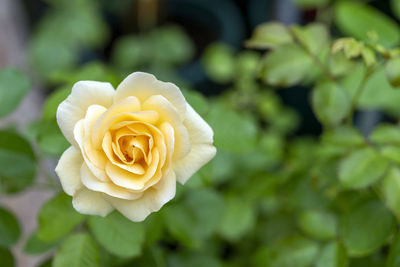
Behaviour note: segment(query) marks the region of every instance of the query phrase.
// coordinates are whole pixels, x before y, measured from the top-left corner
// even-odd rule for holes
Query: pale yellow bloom
[[[115,90],[109,83],[90,81],[80,81],[73,86],[71,95],[57,109],[57,121],[63,133],[72,146],[63,153],[56,168],[64,191],[73,197],[73,207],[81,213],[104,216],[116,209],[133,221],[142,221],[152,212],[159,210],[163,205],[174,197],[177,181],[183,184],[200,168],[214,157],[216,150],[213,144],[213,131],[209,126],[193,109],[186,101],[178,87],[173,84],[159,81],[151,74],[136,72],[127,77]]]

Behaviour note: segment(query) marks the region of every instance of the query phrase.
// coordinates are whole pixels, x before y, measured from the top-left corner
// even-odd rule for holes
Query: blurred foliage
[[[44,104],[41,117],[22,131],[10,127],[0,130],[0,189],[2,194],[17,193],[32,186],[51,188],[57,194],[42,206],[38,216],[39,228],[31,234],[24,247],[25,254],[39,254],[50,251],[51,258],[40,266],[208,266],[213,267],[260,266],[314,266],[319,267],[400,266],[400,234],[398,230],[400,219],[400,126],[397,119],[400,114],[400,69],[399,26],[395,19],[400,19],[400,1],[391,0],[392,14],[385,14],[366,1],[293,0],[300,8],[316,10],[317,21],[303,26],[269,22],[258,25],[250,39],[244,42],[247,49],[239,51],[225,43],[217,42],[208,46],[200,57],[204,72],[211,83],[225,89],[221,94],[206,98],[178,74],[196,55],[196,46],[182,28],[175,25],[164,25],[134,34],[129,33],[111,41],[110,27],[104,20],[102,8],[115,6],[101,1],[73,0],[47,0],[48,8],[32,35],[29,53],[33,69],[50,91]],[[133,223],[115,211],[105,218],[78,214],[72,207],[71,198],[63,193],[51,175],[44,185],[35,181],[36,173],[46,158],[56,159],[69,146],[56,124],[56,108],[70,92],[72,84],[80,80],[110,81],[116,87],[126,74],[137,70],[148,71],[165,80],[178,83],[188,101],[214,129],[214,139],[218,152],[215,158],[191,178],[185,186],[178,185],[175,199],[140,223]],[[297,131],[302,119],[294,109],[285,105],[280,96],[281,90],[297,90],[297,86],[309,88],[309,105],[323,129],[319,136],[300,136]],[[7,68],[0,71],[0,118],[15,110],[31,85],[26,75],[14,69]],[[21,229],[14,215],[3,207],[0,211],[0,263],[5,266],[14,266],[14,261],[10,249],[20,237]],[[371,133],[360,132],[354,112],[372,109],[382,111],[390,121],[376,126]],[[90,56],[108,47],[110,61]]]

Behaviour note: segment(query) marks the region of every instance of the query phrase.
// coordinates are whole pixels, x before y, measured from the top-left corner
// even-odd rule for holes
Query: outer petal
[[[148,98],[153,95],[161,95],[168,99],[175,107],[178,111],[179,115],[184,118],[186,111],[186,102],[184,97],[178,87],[172,83],[164,82],[157,80],[155,76],[147,73],[141,72],[135,72],[130,75],[122,81],[118,87],[115,96],[115,102],[125,98],[129,96],[136,96],[142,103]]]
[[[79,150],[72,146],[63,153],[57,165],[55,170],[59,178],[64,191],[69,195],[74,195],[76,191],[80,189],[83,185],[81,181],[80,174],[80,169],[83,163],[83,159],[81,154]]]
[[[176,188],[176,179],[175,174],[172,170],[168,170],[168,171],[165,175],[157,185],[146,190],[142,197],[136,200],[131,201],[114,198],[109,198],[110,203],[126,217],[133,221],[142,221],[152,212],[158,211],[161,207],[175,196]]]
[[[213,142],[213,130],[208,124],[188,103],[187,105],[187,112],[186,117],[184,121],[184,125],[188,131],[189,133],[189,137],[191,145],[192,144],[200,144],[205,143],[212,144]]]
[[[193,145],[190,153],[183,159],[175,163],[174,163],[173,167],[175,171],[178,181],[183,184],[196,172],[203,166],[207,163],[214,157],[216,153],[216,149],[213,145],[205,144],[196,144]]]
[[[64,135],[71,144],[78,147],[73,137],[73,132],[75,124],[84,117],[88,107],[93,104],[97,104],[108,108],[113,102],[115,92],[110,83],[90,81],[80,81],[73,86],[71,94],[59,106],[57,112],[57,121],[60,128]]]
[[[210,126],[194,111],[192,107],[188,103],[187,108],[187,115],[184,121],[184,124],[187,129],[189,133],[189,138],[191,146],[191,151],[187,156],[180,160],[174,162],[173,167],[176,173],[177,181],[183,184],[197,171],[204,165],[214,157],[216,153],[216,148],[212,145],[213,139],[213,132]]]
[[[75,209],[79,212],[83,214],[105,216],[114,210],[114,209],[107,200],[103,197],[102,193],[92,191],[86,188],[82,188],[81,190],[77,191],[73,198],[72,204]]]

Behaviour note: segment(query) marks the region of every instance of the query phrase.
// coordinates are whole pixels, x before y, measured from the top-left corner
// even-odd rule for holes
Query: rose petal
[[[119,167],[110,162],[106,163],[106,173],[115,184],[121,187],[133,190],[143,191],[147,188],[146,183],[154,176],[157,171],[159,167],[160,161],[160,154],[156,148],[153,153],[153,160],[151,164],[143,175],[137,175],[133,173],[127,171]]]
[[[173,152],[174,152],[175,140],[174,128],[167,122],[164,122],[164,123],[160,125],[160,129],[164,136],[167,147],[168,156],[168,160],[171,161]]]
[[[79,189],[83,186],[80,177],[80,169],[84,161],[80,152],[80,151],[73,146],[71,146],[63,153],[57,165],[55,170],[60,180],[63,189],[67,194],[71,196]]]
[[[136,199],[140,197],[142,193],[138,192],[133,192],[124,188],[122,188],[112,183],[103,182],[96,178],[87,166],[86,163],[82,164],[80,175],[81,174],[82,183],[89,189],[94,191],[106,193],[108,195],[118,198],[131,200]]]
[[[104,198],[102,193],[92,191],[83,187],[81,190],[77,191],[73,197],[72,203],[74,208],[79,212],[83,214],[105,216],[114,210],[113,206]]]
[[[150,97],[154,95],[161,95],[168,99],[177,110],[179,115],[183,118],[185,117],[186,109],[186,102],[184,97],[178,87],[172,83],[164,82],[157,80],[155,76],[147,73],[141,72],[135,72],[125,78],[117,88],[115,96],[115,100],[118,101],[125,98],[129,96],[137,96],[142,103]]]
[[[106,174],[104,170],[95,166],[88,158],[83,147],[84,131],[84,120],[80,120],[76,125],[74,131],[74,135],[79,147],[81,148],[81,153],[84,159],[84,161],[95,176],[100,180],[106,183],[109,179]]]
[[[177,181],[183,184],[196,172],[204,165],[208,162],[214,157],[216,153],[216,149],[213,145],[207,144],[193,144],[190,153],[184,158],[178,161],[173,163],[173,168],[175,172],[177,177]]]
[[[93,127],[93,131],[92,142],[95,147],[101,147],[102,139],[105,133],[109,128],[109,127],[118,122],[126,120],[131,120],[140,119],[138,120],[148,119],[153,120],[158,118],[152,118],[158,115],[153,112],[147,112],[147,114],[140,113],[141,105],[137,98],[133,96],[130,96],[122,100],[113,104],[96,122]],[[125,119],[120,117],[122,116],[128,117]]]
[[[175,143],[173,153],[173,158],[178,159],[182,158],[188,154],[190,150],[189,134],[187,130],[182,123],[176,110],[167,99],[160,95],[155,95],[150,97],[144,102],[142,106],[143,110],[153,110],[158,111],[161,121],[165,121],[170,123],[174,129]]]
[[[189,138],[191,146],[191,150],[189,154],[184,158],[180,160],[174,162],[173,167],[176,173],[177,179],[182,185],[196,172],[204,165],[214,157],[216,153],[216,148],[212,145],[213,139],[213,132],[211,128],[197,113],[188,103],[187,108],[187,115],[184,121],[184,124],[189,134]]]
[[[188,130],[190,142],[192,144],[212,144],[213,142],[213,130],[208,124],[188,103],[187,105],[187,112],[186,117],[183,123],[187,130]]]
[[[156,186],[158,187],[152,187],[145,191],[142,197],[138,199],[132,201],[124,200],[113,198],[109,198],[110,203],[119,211],[125,216],[131,220],[137,222],[142,221],[152,212],[158,211],[163,205],[169,201],[175,196],[176,188],[176,180],[175,173],[171,170],[169,170]]]
[[[90,105],[97,104],[108,108],[113,102],[114,94],[115,92],[110,83],[90,81],[80,81],[73,86],[71,94],[59,106],[57,110],[57,121],[60,128],[65,137],[72,145],[77,146],[77,145],[73,137],[73,131],[76,123],[85,116],[87,109]]]
[[[103,140],[103,149],[107,156],[110,161],[115,165],[116,165],[121,168],[138,175],[144,174],[145,172],[144,168],[139,164],[137,163],[131,164],[127,164],[119,163],[115,157],[111,148],[112,144],[111,143],[111,134],[107,131],[106,135]]]

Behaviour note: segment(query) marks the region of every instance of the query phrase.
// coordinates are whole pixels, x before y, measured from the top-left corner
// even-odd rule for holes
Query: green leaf
[[[317,210],[306,210],[308,211],[303,211],[300,215],[298,219],[298,223],[301,230],[307,234],[314,238],[323,240],[335,238],[336,234],[336,230],[337,225],[336,218],[334,214],[323,211]]]
[[[253,265],[256,267],[262,267],[266,266],[273,267],[287,267],[294,266],[293,263],[297,267],[302,267],[311,266],[311,265],[318,254],[318,244],[311,240],[307,239],[297,236],[291,236],[284,239],[271,247],[261,247],[255,254],[252,259]]]
[[[301,82],[309,73],[313,63],[311,57],[302,49],[296,45],[287,45],[279,47],[279,48],[268,53],[262,62],[261,71],[261,78],[266,83],[273,86],[289,87]]]
[[[340,51],[343,51],[345,56],[349,59],[354,58],[360,56],[363,52],[364,48],[364,44],[360,42],[359,42],[353,38],[341,38],[336,40],[333,44],[332,48],[332,52],[335,54]]]
[[[396,267],[400,266],[400,233],[398,232],[395,237],[390,247],[389,255],[388,255],[385,267]]]
[[[353,68],[355,63],[351,60],[346,57],[343,53],[335,53],[337,54],[332,54],[330,55],[329,66],[329,72],[335,77],[339,77],[348,74]]]
[[[72,235],[65,241],[57,252],[54,258],[53,265],[55,267],[93,267],[100,266],[100,260],[98,248],[95,242],[88,234],[82,233],[78,233]]]
[[[62,101],[64,101],[71,92],[71,88],[72,87],[68,86],[59,89],[51,93],[51,94],[46,100],[44,104],[42,112],[42,116],[43,120],[48,120],[55,119],[56,117],[56,112],[59,105]]]
[[[362,53],[362,57],[367,67],[371,67],[375,65],[376,63],[376,57],[375,53],[371,48],[367,47],[363,47]]]
[[[234,78],[235,71],[234,53],[233,49],[229,46],[225,44],[221,43],[214,43],[206,48],[203,58],[203,64],[206,74],[214,81],[220,83],[226,83],[230,81]]]
[[[39,212],[39,228],[37,233],[37,237],[42,240],[46,242],[50,242],[55,241],[60,239],[72,231],[78,224],[82,222],[85,216],[79,213],[73,209],[72,204],[72,198],[62,192],[61,194],[57,195],[45,203],[42,207]]]
[[[293,39],[287,27],[280,23],[276,22],[269,22],[262,24],[258,25],[254,30],[252,35],[250,39],[246,41],[245,45],[250,48],[265,49],[272,48],[276,48],[282,45],[292,43]]]
[[[387,173],[384,178],[381,187],[382,193],[387,206],[394,213],[398,220],[399,222],[400,220],[400,169],[397,167],[392,167]]]
[[[387,78],[390,83],[393,87],[397,87],[400,86],[400,57],[396,57],[396,58],[389,59],[386,63],[385,68]]]
[[[393,88],[387,80],[384,68],[379,67],[377,66],[375,71],[366,82],[363,90],[359,98],[357,107],[361,109],[378,109],[387,111],[396,116],[400,114],[398,103],[400,102],[400,90]],[[360,64],[354,67],[341,81],[342,86],[346,88],[349,93],[353,98],[365,74],[365,68]]]
[[[5,68],[0,70],[0,118],[4,116],[9,114],[16,109],[26,94],[29,90],[31,86],[29,79],[22,73],[15,69],[11,68]]]
[[[314,89],[312,93],[312,103],[314,111],[318,119],[323,123],[327,125],[334,125],[338,124],[345,118],[348,113],[350,109],[351,103],[350,98],[348,94],[345,89],[334,83],[330,82],[324,82],[317,85]]]
[[[0,185],[1,191],[12,193],[17,192],[31,185],[34,179],[36,172],[36,165],[34,152],[30,144],[21,136],[16,133],[9,131],[0,131]]]
[[[316,263],[315,267],[346,267],[348,264],[348,259],[347,254],[345,249],[341,243],[333,242],[331,242],[324,246],[316,262]]]
[[[168,260],[168,266],[179,267],[206,267],[204,266],[211,267],[220,267],[224,266],[217,257],[214,256],[209,254],[201,253],[185,253],[175,254],[169,255]]]
[[[194,53],[194,45],[191,39],[187,36],[182,28],[176,25],[170,25],[155,29],[150,33],[147,45],[152,49],[149,51],[151,57],[154,62],[164,62],[170,64],[177,64],[184,63],[188,61],[193,57]]]
[[[16,243],[20,236],[21,232],[20,226],[18,221],[17,219],[11,212],[4,208],[0,207],[0,247],[9,247],[14,244]]]
[[[399,114],[399,109],[398,104],[400,100],[400,90],[393,88],[389,83],[386,77],[385,71],[382,67],[381,69],[377,69],[375,73],[370,77],[365,85],[363,92],[360,97],[358,104],[359,108],[368,109],[384,109],[385,111],[394,112],[394,114]],[[379,88],[379,90],[376,89]]]
[[[321,137],[323,142],[331,144],[337,146],[351,147],[360,146],[364,145],[365,143],[364,139],[359,130],[351,126],[338,126],[333,129],[328,131],[324,131],[323,135]]]
[[[56,156],[60,155],[71,145],[66,139],[62,133],[59,127],[55,118],[47,121],[42,121],[40,124],[39,130],[37,138],[38,144],[40,148],[45,154],[50,155],[56,155]]]
[[[132,257],[140,255],[142,245],[144,241],[144,229],[143,224],[133,222],[124,217],[119,212],[114,212],[104,218],[97,216],[91,216],[89,219],[89,224],[90,228],[93,233],[95,238],[106,250],[115,255],[122,257]]]
[[[400,147],[398,146],[392,146],[388,145],[390,146],[386,146],[379,148],[379,150],[382,156],[388,159],[393,161],[398,164],[400,164]]]
[[[124,68],[136,68],[150,60],[150,54],[151,52],[149,48],[145,39],[138,36],[125,36],[118,39],[113,47],[112,59],[115,64],[119,67]]]
[[[258,69],[260,60],[260,56],[257,52],[251,51],[242,51],[236,56],[236,60],[235,71],[240,78],[249,78],[253,79],[258,73]],[[248,79],[245,79],[245,83],[244,81],[245,86],[241,89],[245,91],[250,91],[248,87],[252,88],[253,87],[249,86]]]
[[[302,45],[312,54],[317,55],[328,43],[330,38],[329,33],[327,28],[324,24],[316,23],[312,23],[303,27],[295,25],[291,28],[295,36]]]
[[[210,237],[217,229],[222,219],[223,205],[223,201],[217,193],[209,189],[205,189],[201,190],[196,190],[191,192],[186,196],[185,200],[178,204],[171,205],[163,209],[163,216],[168,230],[176,239],[190,247],[197,248],[201,247],[206,239]]]
[[[342,160],[339,167],[339,178],[342,185],[346,188],[362,188],[370,185],[375,182],[383,175],[386,170],[388,166],[388,161],[375,152],[372,148],[363,148],[355,151],[351,153]]]
[[[391,145],[400,145],[400,128],[398,125],[386,124],[382,124],[378,126],[377,126],[372,133],[369,138],[371,141],[377,144],[382,145],[388,144]]]
[[[241,153],[253,150],[256,144],[258,131],[256,123],[252,117],[244,113],[241,114],[226,106],[219,104],[217,104],[212,107],[207,116],[206,119],[214,130],[215,137],[214,135],[215,144],[217,147],[230,152]],[[232,126],[235,125],[235,131],[232,133]]]
[[[389,17],[377,10],[363,3],[352,1],[339,1],[335,3],[334,15],[335,21],[340,30],[346,35],[350,35],[355,37],[364,41],[369,41],[369,33],[374,32],[378,35],[378,42],[386,46],[393,46],[399,43],[400,38],[398,25]]]
[[[256,216],[254,208],[254,204],[239,197],[234,197],[232,196],[227,198],[222,219],[222,220],[219,226],[218,231],[223,237],[231,241],[236,241],[248,232],[252,228],[255,223]]]
[[[158,242],[163,237],[165,225],[161,213],[156,213],[158,214],[153,214],[144,220],[145,234],[144,246],[152,246]]]
[[[389,1],[391,2],[391,7],[392,11],[397,18],[400,19],[400,1],[398,0],[393,0]]]
[[[368,255],[382,246],[387,240],[390,235],[391,235],[395,225],[392,214],[378,201],[374,200],[369,200],[371,201],[363,202],[354,208],[342,218],[341,229],[341,233],[344,244],[350,256],[355,256],[355,257]]]
[[[41,262],[39,266],[38,264],[38,267],[52,267],[53,265],[53,258],[48,258],[48,259]]]
[[[49,243],[43,241],[38,238],[36,233],[35,232],[31,234],[25,244],[24,251],[25,253],[30,254],[40,254],[47,251],[48,250],[55,247],[58,243],[57,242],[53,242]]]
[[[35,66],[35,72],[45,77],[49,77],[51,75],[56,71],[70,69],[75,65],[78,60],[78,56],[74,48],[68,46],[60,40],[55,40],[53,36],[36,35],[35,39],[33,39],[29,49],[30,60],[32,65]]]
[[[0,249],[0,260],[1,266],[6,267],[14,267],[15,265],[14,257],[9,249],[1,248]]]

